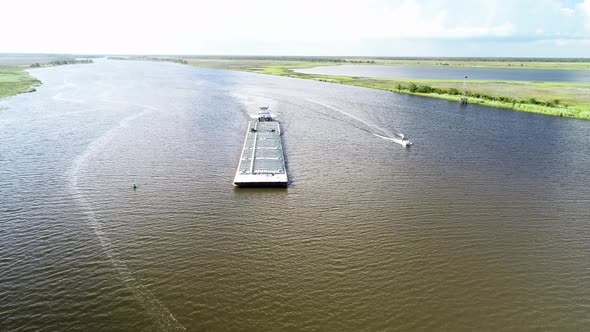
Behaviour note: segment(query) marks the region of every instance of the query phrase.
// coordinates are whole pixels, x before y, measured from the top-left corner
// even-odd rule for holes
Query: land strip
[[[87,59],[61,58],[59,59],[54,59],[45,63],[41,63],[37,62],[28,64],[8,65],[0,65],[0,99],[22,93],[35,92],[37,87],[43,83],[25,71],[30,68],[34,68],[55,66],[71,64],[78,64],[93,63],[93,60]]]
[[[41,85],[41,81],[35,78],[25,71],[29,66],[0,66],[0,99],[3,98],[21,93],[32,92],[36,91],[35,87]]]
[[[456,101],[460,101],[463,81],[457,80],[443,80],[351,77],[347,76],[322,75],[297,73],[294,69],[331,65],[340,65],[348,61],[335,61],[331,58],[304,58],[296,60],[280,57],[267,59],[258,57],[248,58],[235,58],[221,57],[217,58],[183,57],[190,65],[210,68],[242,71],[315,80],[332,83],[344,84]],[[590,119],[590,82],[538,82],[516,81],[469,81],[467,90],[469,103],[480,104],[495,107],[556,116],[584,119]],[[435,65],[439,63],[458,66],[483,66],[501,68],[521,68],[513,65],[522,63],[524,68],[563,69],[585,69],[590,68],[589,60],[565,61],[528,61],[511,59],[506,61],[460,60],[415,60],[383,60],[370,58],[370,64],[411,65]],[[349,61],[356,63],[364,60],[354,59]]]

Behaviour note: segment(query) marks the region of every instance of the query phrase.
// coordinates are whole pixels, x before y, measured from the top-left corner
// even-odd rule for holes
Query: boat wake
[[[101,223],[95,213],[90,199],[84,194],[79,185],[80,172],[88,165],[89,161],[107,145],[112,139],[118,129],[128,126],[129,122],[146,114],[147,113],[156,109],[152,106],[142,105],[143,110],[122,120],[118,125],[110,129],[103,135],[91,143],[83,153],[75,160],[70,169],[69,174],[69,190],[75,202],[79,205],[85,216],[89,226],[92,230],[100,243],[101,247],[111,263],[118,273],[126,288],[131,291],[135,297],[153,319],[155,323],[161,330],[172,331],[184,331],[186,329],[158,299],[135,277],[117,251],[116,247],[112,242],[103,228]]]
[[[387,140],[389,140],[406,147],[413,144],[406,139],[405,139],[403,134],[399,133],[392,133],[376,125],[366,121],[360,118],[340,109],[333,106],[312,100],[308,99],[304,99],[307,101],[324,107],[335,111],[360,123],[364,125],[370,129],[358,128],[372,134],[377,137]],[[354,124],[348,123],[352,125]]]
[[[63,95],[61,92],[56,94],[52,97],[55,100],[66,102],[84,104],[85,102],[85,101],[80,99],[76,99],[63,97]]]
[[[410,141],[404,140],[403,135],[399,134],[397,134],[393,137],[388,137],[373,133],[374,136],[378,137],[383,139],[392,141],[403,146],[408,146],[413,144],[409,142]]]
[[[239,101],[244,107],[242,111],[250,120],[254,120],[258,119],[259,106],[267,106],[271,109],[275,107],[277,103],[276,100],[270,97],[262,95],[248,94],[241,93],[233,91],[231,95]]]

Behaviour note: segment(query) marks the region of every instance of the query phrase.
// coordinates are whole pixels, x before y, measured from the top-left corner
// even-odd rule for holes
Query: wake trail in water
[[[154,320],[155,324],[162,330],[169,331],[185,331],[186,329],[160,301],[135,277],[127,266],[124,260],[120,256],[112,242],[103,228],[95,213],[91,203],[81,190],[79,186],[79,172],[86,167],[90,159],[104,148],[112,139],[118,129],[128,126],[129,122],[142,116],[151,111],[157,110],[156,108],[146,105],[135,105],[144,108],[144,110],[125,118],[116,126],[110,129],[104,134],[89,145],[86,149],[74,162],[71,167],[69,174],[69,188],[72,196],[82,210],[90,227],[93,231],[99,241],[102,248],[111,263],[118,273],[126,288],[131,291],[135,297],[142,306]]]
[[[273,98],[264,95],[250,94],[244,94],[234,91],[229,94],[239,101],[244,107],[239,110],[250,120],[254,120],[258,118],[258,113],[261,106],[268,106],[272,113],[278,101]],[[277,114],[272,114],[276,117]]]
[[[55,100],[67,102],[73,103],[84,104],[85,102],[84,100],[78,99],[69,98],[63,97],[63,95],[61,92],[56,94],[52,97]]]
[[[384,136],[374,133],[372,134],[375,136],[383,139],[392,141],[403,146],[405,146],[405,145],[402,140],[400,136],[400,138],[394,137],[388,137]]]
[[[392,133],[372,123],[366,121],[345,111],[340,109],[333,106],[309,99],[304,99],[307,101],[324,107],[335,111],[358,122],[363,124],[373,130],[369,130],[356,126],[359,129],[370,133],[377,137],[395,142],[403,145],[402,140],[402,134]],[[349,124],[354,125],[354,124],[344,121],[344,122]]]

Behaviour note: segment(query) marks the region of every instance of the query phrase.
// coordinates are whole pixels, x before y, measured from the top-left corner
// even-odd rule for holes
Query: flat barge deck
[[[288,177],[285,165],[281,136],[280,123],[271,117],[268,107],[262,107],[257,120],[249,123],[247,132],[238,168],[234,180],[235,185],[241,187],[286,187],[288,183]]]

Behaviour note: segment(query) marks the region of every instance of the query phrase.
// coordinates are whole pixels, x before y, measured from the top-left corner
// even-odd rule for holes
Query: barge
[[[285,165],[281,136],[280,123],[272,117],[268,107],[261,107],[257,119],[249,123],[238,167],[234,180],[234,185],[241,187],[286,187],[288,183],[288,177]]]

